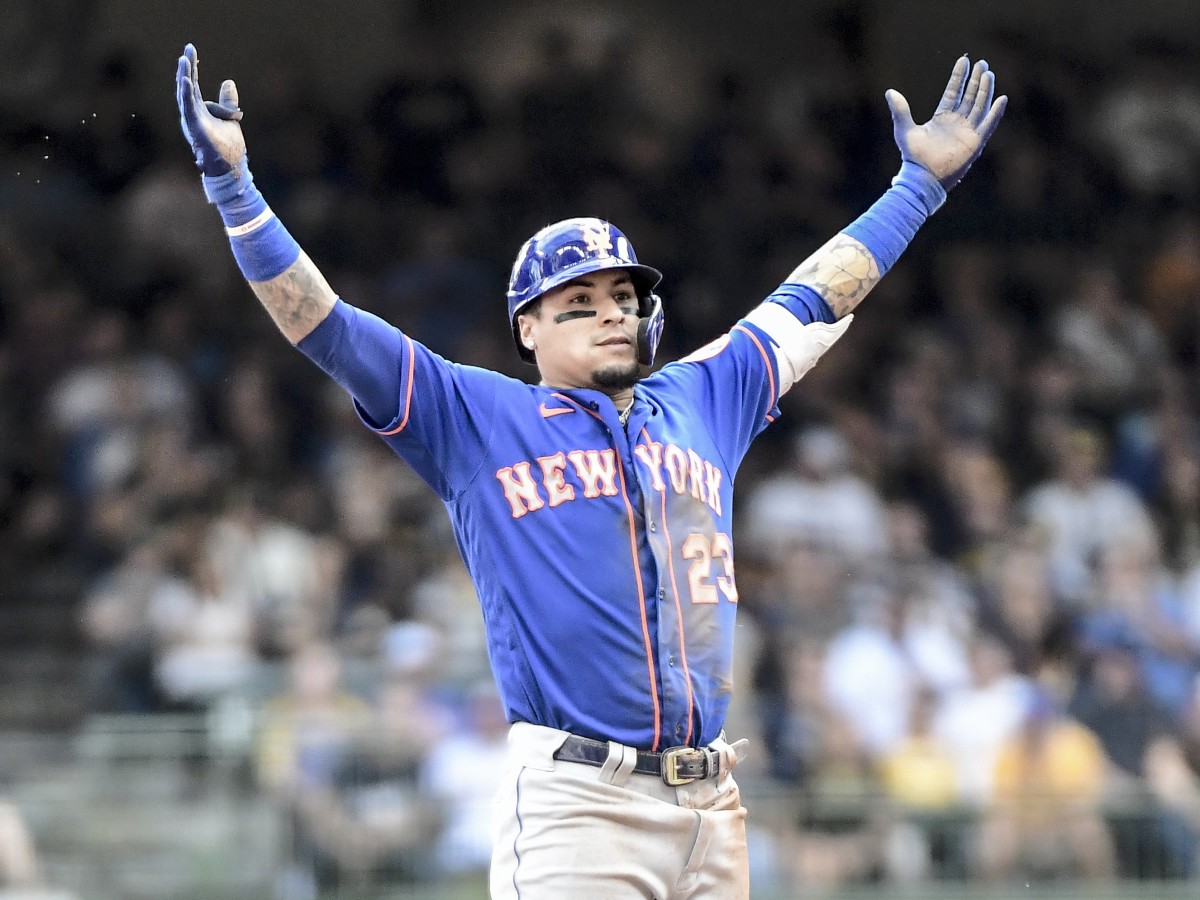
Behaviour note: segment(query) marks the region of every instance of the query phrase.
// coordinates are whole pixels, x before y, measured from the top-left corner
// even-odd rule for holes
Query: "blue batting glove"
[[[898,91],[888,90],[885,96],[892,114],[895,140],[904,161],[918,164],[930,172],[947,191],[955,186],[978,157],[997,126],[1007,106],[1007,96],[1001,96],[993,101],[994,75],[982,59],[972,67],[966,55],[957,60],[943,95],[931,119],[919,126],[914,122],[908,102]]]
[[[246,147],[239,123],[242,117],[236,86],[232,80],[226,80],[221,86],[218,103],[203,101],[198,82],[198,63],[195,47],[189,43],[179,59],[176,79],[178,103],[182,130],[194,153],[197,165],[205,176],[223,176],[240,165],[245,157]]]

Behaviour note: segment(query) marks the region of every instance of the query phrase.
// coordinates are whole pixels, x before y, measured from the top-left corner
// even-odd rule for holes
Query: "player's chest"
[[[659,414],[631,419],[628,435],[620,425],[578,410],[553,414],[526,428],[495,436],[489,451],[490,478],[480,479],[513,518],[570,514],[607,506],[619,513],[624,509],[639,510],[644,504],[705,507],[710,515],[723,517],[727,508],[728,479],[717,451],[706,430],[681,419]]]

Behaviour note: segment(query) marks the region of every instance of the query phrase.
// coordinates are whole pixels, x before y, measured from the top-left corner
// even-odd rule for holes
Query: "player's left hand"
[[[994,77],[985,60],[980,60],[972,67],[966,55],[957,60],[943,95],[931,119],[920,126],[914,122],[907,100],[897,90],[888,90],[885,96],[893,118],[894,136],[903,160],[917,163],[930,171],[947,191],[957,184],[981,152],[997,126],[1007,106],[1007,96],[1001,96],[993,101]]]
[[[238,105],[238,95],[235,83],[228,79],[221,85],[218,102],[204,101],[200,91],[198,79],[198,60],[195,47],[189,43],[178,61],[177,76],[177,100],[180,112],[182,130],[192,148],[198,166],[207,176],[218,176],[228,173],[240,163],[246,152],[246,146],[240,123],[242,112]]]

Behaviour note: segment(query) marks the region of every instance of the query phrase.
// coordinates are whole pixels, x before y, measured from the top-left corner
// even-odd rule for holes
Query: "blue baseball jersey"
[[[726,335],[684,360],[670,363],[638,383],[628,425],[623,429],[613,402],[603,392],[534,386],[492,371],[449,362],[390,326],[391,359],[381,362],[400,374],[398,414],[388,423],[368,422],[446,503],[462,557],[475,583],[486,624],[490,662],[509,718],[652,750],[680,744],[703,745],[719,736],[729,704],[737,595],[732,541],[734,476],[750,444],[777,413],[778,373],[768,334],[744,319]],[[355,317],[374,318],[339,301],[336,309],[300,347],[336,377],[354,352]]]

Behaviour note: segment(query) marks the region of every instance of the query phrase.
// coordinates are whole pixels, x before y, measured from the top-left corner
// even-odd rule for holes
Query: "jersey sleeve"
[[[734,471],[756,436],[778,416],[778,368],[769,347],[769,337],[758,327],[743,320],[726,333],[688,356],[668,364],[650,379],[667,383],[688,403],[702,408],[705,422],[730,471]]]
[[[778,400],[788,385],[781,377],[777,351],[778,340],[751,314],[734,325],[729,332],[681,360],[664,367],[663,371],[683,387],[688,397],[702,399],[707,408],[709,427],[727,465],[733,470],[739,465],[754,438],[780,415]],[[836,322],[836,316],[824,300],[806,285],[784,283],[764,301],[784,308],[802,324]]]
[[[331,315],[296,346],[348,391],[364,424],[383,438],[444,501],[453,498],[474,476],[479,467],[494,418],[497,392],[504,376],[478,368],[451,363],[376,316],[339,301]]]

